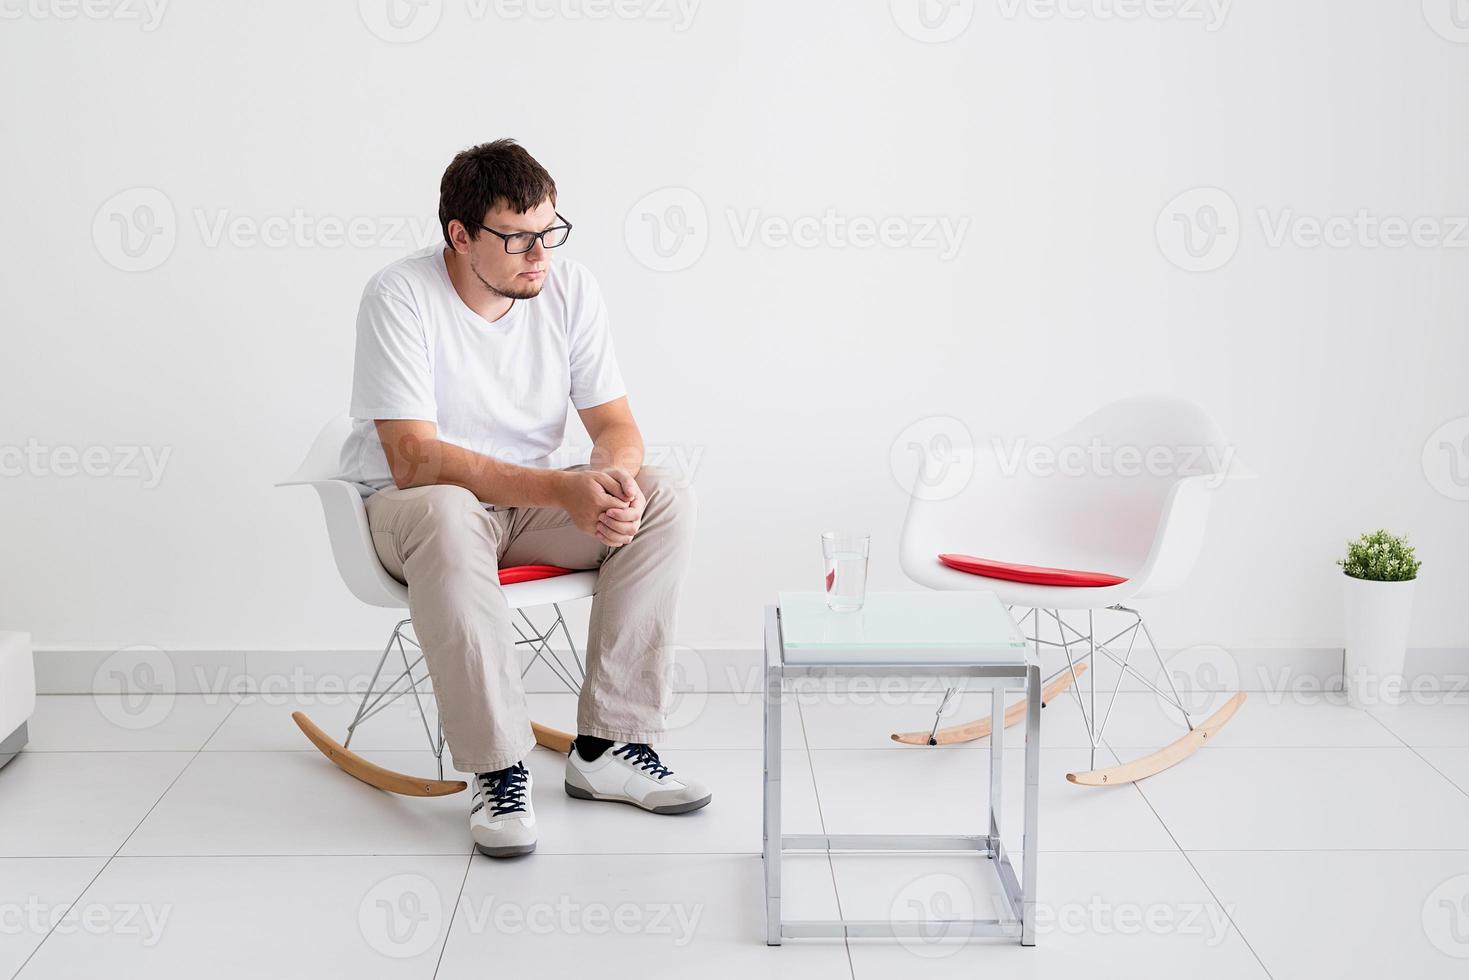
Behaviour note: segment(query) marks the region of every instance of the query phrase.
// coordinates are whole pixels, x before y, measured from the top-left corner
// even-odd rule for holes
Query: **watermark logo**
[[[1460,874],[1444,881],[1429,894],[1421,910],[1421,920],[1425,935],[1436,949],[1448,956],[1461,959],[1469,959],[1469,874]]]
[[[0,936],[26,935],[44,937],[52,933],[63,935],[82,933],[95,936],[117,936],[135,938],[143,948],[152,948],[159,942],[173,910],[173,904],[123,903],[104,904],[95,902],[46,904],[36,895],[29,895],[22,901],[0,902]]]
[[[1236,452],[1232,445],[1166,444],[1114,444],[1093,436],[1087,443],[1031,443],[1023,438],[1010,442],[996,437],[990,445],[1001,476],[1011,477],[1023,474],[1043,478],[1064,477],[1132,478],[1142,476],[1169,479],[1204,477],[1210,489],[1218,488],[1226,479]]]
[[[437,888],[429,879],[420,874],[406,873],[387,878],[374,885],[359,902],[358,923],[361,934],[373,950],[389,958],[404,959],[420,955],[434,946],[441,933],[443,924],[443,904]]]
[[[1060,20],[1073,22],[1086,20],[1107,22],[1170,21],[1203,25],[1206,34],[1222,29],[1233,0],[997,0],[1003,19],[1014,20],[1021,16],[1040,21]]]
[[[144,490],[154,489],[160,484],[172,452],[172,446],[155,447],[143,445],[85,446],[44,444],[33,438],[22,445],[0,445],[0,477],[71,478],[79,476],[96,479],[136,480]]]
[[[92,227],[93,242],[100,256],[110,265],[124,272],[141,272],[157,268],[172,254],[178,235],[176,215],[171,201],[162,191],[152,187],[135,187],[120,192],[104,202],[95,214]]]
[[[162,722],[171,712],[175,700],[176,680],[174,666],[168,654],[156,646],[134,645],[119,649],[103,660],[94,673],[91,688],[98,712],[113,725],[128,730],[148,729]]]
[[[907,36],[922,43],[942,43],[953,40],[965,32],[972,20],[975,10],[975,0],[889,0],[890,12],[896,26]]]
[[[708,244],[710,233],[708,213],[702,198],[692,190],[682,187],[665,187],[644,196],[628,211],[624,226],[625,240],[630,251],[639,262],[653,271],[670,272],[687,269],[699,260]]]
[[[1239,245],[1241,234],[1239,210],[1231,196],[1217,187],[1198,187],[1181,193],[1168,202],[1159,213],[1155,226],[1157,244],[1164,257],[1175,266],[1190,272],[1204,272],[1219,269],[1233,257]]]
[[[1157,672],[1153,682],[1159,691],[1170,696],[1176,691],[1179,703],[1195,720],[1207,714],[1224,692],[1238,691],[1241,686],[1241,675],[1237,659],[1223,646],[1202,644],[1179,650],[1166,660],[1163,668]],[[1162,697],[1148,699],[1171,721],[1178,724],[1184,723],[1177,709]],[[1141,645],[1148,638],[1138,637],[1136,642]]]
[[[396,44],[414,43],[426,37],[436,29],[442,16],[443,0],[358,0],[358,12],[363,23],[372,34],[384,41]]]
[[[1255,207],[1252,221],[1259,224],[1259,241],[1268,249],[1389,249],[1457,250],[1469,248],[1469,215],[1406,215],[1376,212],[1366,207],[1326,215],[1303,213],[1289,207]],[[1230,195],[1218,187],[1200,187],[1179,194],[1161,210],[1154,228],[1160,251],[1171,263],[1189,272],[1212,272],[1227,263],[1240,247],[1244,227],[1238,206]]]
[[[723,217],[731,243],[735,248],[866,249],[876,248],[934,252],[940,261],[950,261],[960,252],[971,223],[969,217],[937,214],[887,215],[849,214],[827,207],[823,212],[791,215],[771,214],[759,208],[724,208]],[[626,244],[637,261],[656,272],[683,271],[698,261],[707,247],[714,229],[706,203],[696,192],[684,187],[665,187],[644,196],[627,213],[624,229]]]
[[[1422,0],[1422,9],[1424,18],[1432,30],[1445,39],[1454,43],[1469,44],[1469,0]]]
[[[675,731],[686,728],[698,721],[707,705],[709,686],[708,672],[703,658],[698,651],[691,647],[680,645],[673,645],[669,675],[661,689],[668,692],[668,701],[665,706],[664,716],[666,730]]]
[[[182,231],[192,230],[203,248],[389,249],[408,252],[440,240],[441,230],[436,219],[400,214],[316,214],[299,207],[286,212],[260,215],[236,212],[228,208],[195,207],[188,210]],[[179,216],[167,195],[155,188],[134,188],[115,195],[100,207],[93,221],[93,240],[103,260],[122,271],[141,272],[159,268],[172,254],[181,232]]]
[[[580,901],[565,893],[550,901],[527,902],[507,900],[493,894],[482,897],[466,896],[460,898],[458,920],[473,936],[488,933],[496,935],[526,934],[535,936],[614,935],[631,935],[662,938],[677,949],[688,946],[695,937],[704,909],[702,904],[653,902],[640,904],[631,902],[613,904]]]
[[[845,215],[829,207],[823,213],[791,216],[766,214],[756,207],[742,212],[727,208],[725,214],[735,246],[743,249],[757,243],[766,248],[775,249],[793,246],[806,249],[866,249],[878,246],[895,250],[936,251],[940,261],[950,261],[959,253],[970,224],[968,216],[930,215],[887,215],[880,218],[868,215]]]
[[[973,476],[975,459],[972,435],[966,425],[959,419],[949,416],[930,416],[914,422],[902,430],[893,441],[890,448],[890,467],[895,479],[908,495],[928,502],[954,498],[966,488]]]
[[[40,21],[70,21],[74,20],[136,22],[144,33],[150,33],[158,28],[170,0],[12,0],[0,4],[0,20],[17,20],[28,18]]]
[[[923,921],[916,934],[906,934],[898,937],[902,946],[920,957],[934,959],[951,956],[964,946],[955,940],[965,940],[973,930],[964,920],[976,919],[974,895],[968,884],[954,874],[934,873],[911,880],[895,895],[889,911],[890,920],[896,923],[917,920]]]
[[[1319,216],[1299,213],[1289,207],[1273,212],[1261,207],[1257,212],[1266,246],[1279,249],[1287,245],[1302,249],[1323,247],[1334,248],[1398,249],[1408,247],[1424,249],[1446,249],[1469,248],[1469,216],[1421,216],[1410,218],[1399,215],[1378,215],[1365,208],[1358,208],[1354,213]]]
[[[1422,449],[1422,467],[1429,484],[1439,493],[1453,500],[1469,501],[1469,415],[1447,421],[1429,435]]]
[[[625,21],[636,20],[669,23],[676,34],[690,29],[701,0],[469,0],[468,5],[472,19],[482,20],[491,9],[498,21],[522,19],[545,21],[553,20],[598,22],[614,18]]]

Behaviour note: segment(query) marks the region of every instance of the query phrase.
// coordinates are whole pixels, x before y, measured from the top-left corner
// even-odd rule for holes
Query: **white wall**
[[[599,0],[543,0],[536,6],[425,0],[422,40],[392,44],[371,32],[384,4],[169,4],[155,25],[98,1],[93,20],[61,0],[0,0],[0,76],[5,84],[0,261],[6,281],[0,435],[12,473],[0,479],[0,627],[32,630],[40,647],[240,649],[373,647],[390,615],[360,608],[337,582],[311,495],[270,486],[292,468],[319,424],[346,406],[355,305],[365,277],[411,245],[397,219],[433,229],[439,175],[453,152],[473,142],[514,135],[552,170],[576,232],[567,250],[601,278],[635,408],[650,442],[696,454],[702,526],[681,620],[682,641],[697,647],[757,645],[759,605],[780,588],[815,587],[819,529],[862,525],[874,533],[874,588],[907,588],[894,557],[904,498],[888,466],[891,442],[916,419],[959,415],[981,442],[993,434],[1041,438],[1114,395],[1145,392],[1189,395],[1209,407],[1261,479],[1221,494],[1204,561],[1186,592],[1155,604],[1155,628],[1164,644],[1329,645],[1340,642],[1337,557],[1345,537],[1380,524],[1411,533],[1425,561],[1413,645],[1469,646],[1469,510],[1450,464],[1469,482],[1469,444],[1452,458],[1429,435],[1452,419],[1465,437],[1469,234],[1453,218],[1469,214],[1468,29],[1455,34],[1448,1],[1236,3],[1220,13],[1191,0],[1175,16],[1111,17],[1127,0],[1076,0],[1054,17],[1042,3],[931,4],[952,40],[923,44],[913,3],[700,3],[686,25],[670,0],[620,0],[645,18],[596,17]],[[738,240],[751,217],[789,221],[830,211],[846,220],[939,216],[968,227],[953,258],[927,248],[802,247]],[[1397,247],[1270,244],[1281,214],[1320,219],[1358,213],[1438,220],[1454,245]],[[1241,215],[1206,259],[1223,267],[1188,273],[1169,261],[1154,229],[1171,198],[1195,186],[1216,187]],[[687,269],[652,271],[644,213],[688,198],[649,193],[687,187],[706,211],[707,247]],[[95,448],[94,469],[120,468],[129,445],[169,452],[161,479],[51,474],[56,447]],[[157,267],[129,272],[113,216],[148,218],[165,231],[137,261]],[[300,213],[284,247],[213,237],[221,216],[251,229]],[[335,246],[320,237],[355,216],[382,245]]]

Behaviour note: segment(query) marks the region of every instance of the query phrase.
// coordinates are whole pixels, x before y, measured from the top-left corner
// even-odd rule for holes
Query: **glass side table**
[[[1034,946],[1039,771],[1040,673],[1022,633],[993,592],[869,593],[861,611],[830,612],[821,593],[782,593],[765,611],[764,761],[764,862],[768,945],[778,945],[786,938],[931,936],[938,925],[969,936],[1014,937],[1027,946]],[[988,833],[972,835],[862,834],[783,834],[781,830],[781,706],[786,678],[893,677],[963,679],[970,689],[990,689],[992,700]],[[781,914],[781,857],[785,851],[950,851],[988,857],[997,876],[1003,898],[1000,918],[928,920],[783,920]],[[1021,879],[1017,876],[1000,834],[1005,691],[1019,688],[1025,691],[1025,774]],[[957,768],[966,753],[954,753]]]

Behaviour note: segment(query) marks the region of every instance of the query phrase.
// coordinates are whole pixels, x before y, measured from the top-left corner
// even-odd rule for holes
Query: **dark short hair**
[[[555,205],[556,189],[554,181],[544,167],[513,139],[500,139],[463,150],[454,157],[442,177],[439,210],[439,217],[446,243],[450,244],[449,227],[451,221],[458,220],[465,225],[471,238],[476,238],[485,215],[500,202],[521,213],[529,211],[548,199]]]

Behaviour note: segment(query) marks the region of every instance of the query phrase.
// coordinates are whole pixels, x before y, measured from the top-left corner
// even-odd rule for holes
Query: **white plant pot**
[[[1359,708],[1386,702],[1395,703],[1402,688],[1415,580],[1392,582],[1364,580],[1345,575],[1345,685],[1349,704]]]

